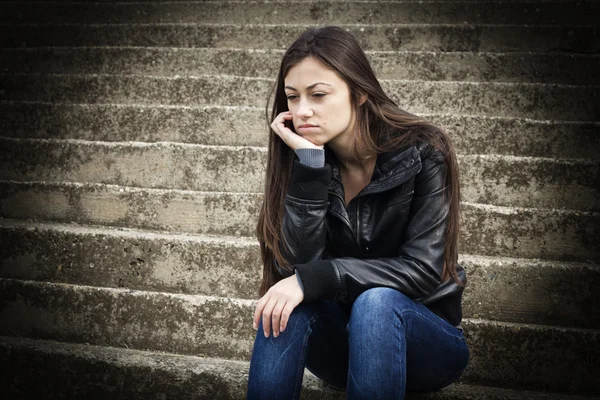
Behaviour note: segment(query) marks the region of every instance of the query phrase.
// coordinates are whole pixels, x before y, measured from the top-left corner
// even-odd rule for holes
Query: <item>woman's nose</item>
[[[299,109],[298,107],[297,114],[300,116],[304,117],[308,117],[312,116],[312,109],[308,103],[306,102],[300,102]]]

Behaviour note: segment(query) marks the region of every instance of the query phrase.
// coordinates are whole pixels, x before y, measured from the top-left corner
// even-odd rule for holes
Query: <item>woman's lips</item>
[[[303,124],[298,127],[298,130],[310,130],[316,128],[318,128],[319,127],[315,125]]]

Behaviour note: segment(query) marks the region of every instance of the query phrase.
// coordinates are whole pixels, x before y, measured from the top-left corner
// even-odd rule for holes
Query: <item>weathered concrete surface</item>
[[[5,279],[0,279],[0,334],[81,343],[159,351],[248,361],[257,332],[250,327],[255,304],[249,301],[177,294],[158,293]],[[471,352],[471,363],[463,375],[463,381],[508,387],[591,394],[600,392],[600,371],[596,368],[600,350],[600,331],[493,322],[467,319],[462,322]]]
[[[0,135],[15,137],[64,138],[105,141],[134,141],[145,142],[166,141],[203,144],[207,145],[256,146],[266,147],[268,125],[265,119],[264,108],[232,106],[211,106],[195,107],[158,105],[154,106],[132,105],[65,104],[8,102],[0,102],[0,111],[4,116],[0,121]],[[600,130],[600,125],[596,128],[590,128],[592,132],[583,135],[587,138],[595,138],[600,136],[593,134],[594,129]],[[572,136],[582,136],[576,133]]]
[[[4,396],[13,399],[100,398],[121,399],[142,399],[162,400],[174,398],[181,399],[243,399],[247,388],[248,364],[241,361],[221,360],[118,348],[1,337],[0,342],[0,370],[2,374],[0,385]]]
[[[541,53],[455,52],[374,52],[367,54],[379,79],[402,79],[435,81],[439,80],[458,81],[507,82],[519,83],[523,82],[592,85],[598,82],[598,66],[600,59],[597,55],[552,53],[548,54]],[[583,73],[588,76],[575,76]]]
[[[0,251],[0,277],[107,287],[113,287],[249,299],[257,299],[262,270],[258,244],[255,240],[236,238],[214,238],[157,233],[86,226],[20,222],[4,220],[0,226],[0,241],[3,245]],[[467,270],[468,282],[463,298],[463,317],[468,318],[481,318],[490,320],[600,329],[600,299],[594,294],[600,283],[600,269],[597,264],[569,263],[521,259],[476,256],[461,254],[459,261]]]
[[[596,330],[580,330],[540,326],[490,322],[479,320],[468,320],[464,322],[465,336],[471,350],[471,361],[462,379],[467,382],[484,382],[491,385],[504,385],[504,382],[511,382],[511,387],[527,389],[537,388],[541,390],[596,394],[600,393],[600,371],[598,365],[600,342],[600,332]]]
[[[276,77],[284,50],[266,49],[165,48],[131,47],[109,47],[67,48],[53,47],[49,48],[16,48],[0,49],[0,71],[13,73],[120,74],[166,76],[181,75],[229,75],[272,78]],[[586,54],[500,53],[385,51],[368,51],[367,55],[378,79],[387,79],[467,81],[575,84],[596,84],[600,78],[600,56]]]
[[[252,193],[261,193],[264,189],[264,176],[266,168],[266,147],[231,147],[159,142],[150,143],[136,142],[85,142],[73,140],[17,139],[0,138],[4,153],[0,161],[0,180],[99,183],[145,188]],[[533,207],[595,211],[600,210],[600,160],[563,160],[492,155],[458,155],[462,201],[503,206]]]
[[[269,97],[269,93],[274,83],[274,79],[226,76],[170,77],[142,76],[36,74],[9,74],[1,73],[0,85],[3,89],[0,99],[4,100],[82,103],[105,103],[200,106],[205,105],[230,105],[264,107]],[[515,117],[560,120],[597,120],[600,116],[600,104],[596,101],[600,94],[600,86],[579,86],[532,84],[466,82],[447,82],[380,80],[383,90],[402,108],[414,113],[442,113]]]
[[[59,183],[5,183],[0,194],[0,216],[6,218],[51,220],[61,222],[74,222],[84,224],[97,224],[207,234],[254,236],[260,194],[251,195],[246,193],[203,193],[167,192],[159,190],[127,188],[122,193],[118,187],[101,185],[83,185]],[[463,202],[460,241],[461,249],[466,253],[507,257],[541,258],[569,261],[600,261],[599,243],[595,240],[600,233],[599,213],[581,211],[501,207]],[[177,207],[182,207],[182,215],[173,210]],[[202,222],[207,225],[199,225],[194,221]]]
[[[224,24],[61,24],[5,24],[0,24],[0,47],[77,46],[134,46],[157,47],[191,47],[285,49],[311,24],[273,25],[248,24],[244,25]],[[358,38],[364,50],[452,51],[479,52],[512,52],[517,51],[595,53],[600,49],[600,39],[594,26],[573,26],[569,27],[508,25],[466,25],[461,23],[454,25],[341,25]]]
[[[163,400],[169,398],[185,400],[199,399],[218,400],[245,399],[249,364],[245,362],[141,351],[137,350],[7,337],[0,337],[0,390],[12,398],[34,398],[42,400],[70,396],[76,393],[83,397],[109,397],[115,399],[127,399],[142,398],[152,400]],[[438,392],[426,393],[407,393],[407,400],[520,400],[524,399],[539,400],[587,400],[591,398],[564,394],[505,389],[463,384],[459,382],[451,385]],[[341,400],[345,398],[345,391],[335,391],[305,369],[301,400]]]
[[[256,192],[264,190],[263,183],[266,160],[266,148],[246,147],[209,147],[198,145],[159,142],[155,143],[74,142],[48,141],[28,142],[0,139],[4,154],[0,162],[0,179],[65,181],[76,182],[117,184],[127,186],[154,188],[174,188],[186,190],[230,192]]]
[[[89,23],[196,23],[277,24],[283,22],[290,24],[304,23],[321,24],[432,24],[461,24],[578,25],[595,24],[600,8],[596,2],[503,2],[485,3],[434,1],[422,3],[410,2],[340,2],[336,1],[304,2],[255,2],[249,7],[246,3],[220,1],[171,4],[150,3],[141,7],[137,4],[64,4],[40,5],[32,9],[25,4],[0,2],[0,22],[35,22],[76,23],[82,21]]]
[[[262,195],[247,193],[234,193],[202,192],[179,190],[149,189],[100,184],[54,183],[41,184],[29,183],[11,183],[0,181],[0,216],[7,218],[47,220],[88,224],[110,225],[116,227],[135,227],[152,230],[201,234],[240,236],[253,236]]]
[[[499,207],[469,203],[462,203],[461,235],[459,239],[459,247],[463,253],[493,256],[523,258],[534,258],[598,263],[600,259],[600,244],[597,239],[600,235],[599,213],[544,209]]]
[[[0,308],[0,335],[17,335],[62,341],[164,351],[180,354],[243,360],[249,357],[255,334],[252,324],[253,301],[247,300],[184,294],[141,291],[119,288],[107,288],[4,279],[0,279],[1,295]]]
[[[561,159],[576,158],[580,159],[585,158],[596,159],[600,158],[600,123],[589,123],[562,121],[537,121],[533,120],[490,117],[464,116],[445,116],[431,115],[430,119],[441,125],[448,133],[452,140],[458,154],[502,154],[518,156],[545,157]]]
[[[458,156],[461,184],[461,197],[469,202],[507,206],[515,206],[600,211],[600,162],[581,160],[566,160],[547,158],[527,158],[495,155]]]
[[[241,145],[266,147],[268,127],[263,107],[247,107],[207,106],[201,107],[88,104],[58,104],[31,102],[0,102],[0,111],[4,116],[0,121],[0,135],[6,137],[34,138],[77,139],[96,141],[140,141],[145,142],[166,141],[215,145]],[[520,156],[600,159],[600,123],[571,121],[541,121],[503,117],[447,115],[437,114],[422,115],[437,123],[449,133],[458,154],[500,154]]]
[[[463,297],[463,315],[467,318],[474,318],[487,320],[600,329],[600,297],[596,295],[600,282],[600,269],[598,264],[587,263],[566,263],[535,260],[461,255],[458,262],[466,268],[468,281]]]
[[[0,250],[0,275],[4,277],[120,288],[124,288],[249,299],[258,298],[262,268],[258,244],[255,240],[244,238],[197,236],[170,233],[144,232],[122,228],[34,223],[2,220],[0,235],[3,244]]]

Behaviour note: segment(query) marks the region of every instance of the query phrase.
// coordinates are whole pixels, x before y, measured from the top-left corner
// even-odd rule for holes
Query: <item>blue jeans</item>
[[[364,292],[350,305],[324,300],[311,303],[301,303],[293,310],[285,330],[274,339],[272,333],[265,339],[261,321],[258,328],[250,365],[247,399],[299,399],[305,367],[316,376],[330,385],[347,391],[347,399],[403,399],[406,391],[436,391],[450,384],[460,376],[468,364],[470,352],[462,332],[420,304],[391,288],[377,287]]]

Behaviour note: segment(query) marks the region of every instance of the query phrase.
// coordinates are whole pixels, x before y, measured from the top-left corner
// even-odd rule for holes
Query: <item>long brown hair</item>
[[[377,154],[394,150],[419,141],[426,141],[443,153],[446,165],[446,194],[449,201],[449,219],[446,225],[446,236],[442,281],[452,277],[457,284],[463,286],[456,271],[460,212],[460,193],[456,155],[449,137],[443,130],[424,119],[411,114],[401,109],[385,94],[357,40],[349,33],[338,27],[309,28],[289,47],[283,57],[276,81],[269,95],[269,100],[275,95],[270,116],[268,102],[265,113],[269,126],[279,113],[289,110],[284,89],[284,79],[290,69],[307,57],[313,57],[324,65],[337,73],[350,88],[351,102],[356,120],[354,153],[358,159],[359,150]],[[263,264],[263,277],[259,293],[261,297],[281,278],[276,269],[275,258],[282,269],[293,271],[293,267],[283,256],[281,251],[283,206],[295,156],[293,151],[269,127],[269,140],[264,199],[260,210],[256,232],[260,245]],[[361,95],[366,95],[366,101],[360,105]]]

